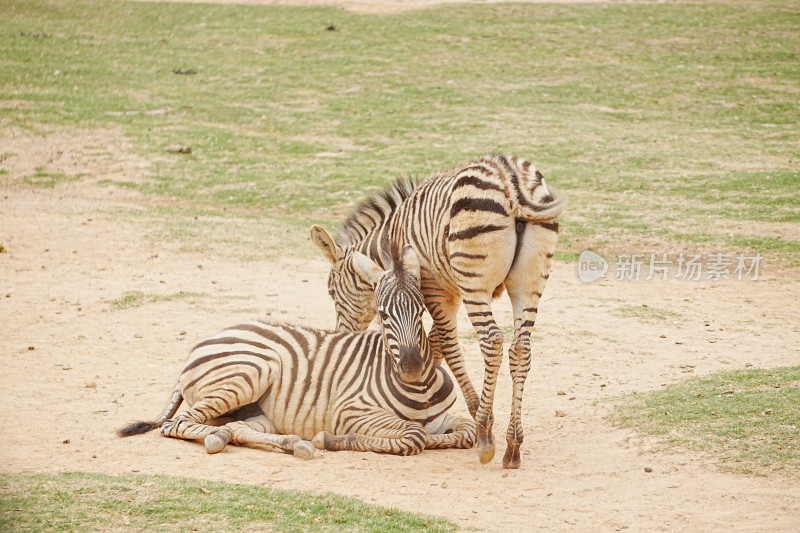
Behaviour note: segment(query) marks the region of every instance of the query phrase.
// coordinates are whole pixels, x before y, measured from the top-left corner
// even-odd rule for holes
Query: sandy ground
[[[380,504],[445,516],[462,526],[482,531],[611,531],[794,531],[800,521],[800,490],[795,479],[721,474],[707,456],[653,452],[650,442],[606,423],[610,396],[658,388],[691,376],[722,370],[799,364],[798,280],[771,270],[768,259],[758,281],[580,282],[575,265],[557,264],[540,307],[535,363],[528,382],[524,408],[525,441],[522,469],[507,472],[501,468],[502,438],[508,417],[510,380],[505,369],[498,387],[496,435],[501,443],[495,462],[480,466],[474,450],[432,451],[410,458],[346,452],[323,452],[309,462],[257,449],[229,447],[223,454],[207,456],[200,444],[163,438],[156,432],[126,439],[115,438],[113,431],[131,420],[154,417],[162,408],[192,344],[220,328],[254,316],[331,328],[334,314],[324,286],[328,267],[321,258],[241,261],[237,252],[184,252],[181,243],[157,238],[142,217],[127,216],[148,206],[149,199],[128,191],[93,184],[96,180],[121,176],[135,179],[148,165],[127,154],[125,141],[114,132],[75,131],[32,138],[17,132],[1,134],[0,242],[7,250],[0,255],[0,354],[3,359],[0,393],[4,441],[0,457],[3,472],[44,471],[169,474],[311,491],[332,491]],[[48,189],[21,184],[35,169],[91,176]],[[656,307],[674,312],[676,317],[652,323],[618,316],[615,310],[627,305]],[[481,379],[483,366],[465,316],[461,316],[463,340],[474,382]],[[118,310],[110,303],[133,290],[149,296],[141,306]],[[500,325],[510,324],[510,304],[503,298],[495,305]],[[195,222],[212,233],[219,220],[202,219]],[[313,250],[309,240],[296,245]]]

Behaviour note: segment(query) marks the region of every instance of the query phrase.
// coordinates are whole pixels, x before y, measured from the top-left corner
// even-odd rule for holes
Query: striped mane
[[[404,261],[402,250],[397,241],[392,241],[388,246],[384,246],[384,259],[386,263],[392,265],[392,268],[394,276],[400,286],[404,285],[406,278],[406,268]]]
[[[382,192],[361,202],[344,222],[336,238],[336,243],[343,247],[360,242],[387,219],[403,201],[410,197],[419,185],[419,181],[406,177],[397,179]]]

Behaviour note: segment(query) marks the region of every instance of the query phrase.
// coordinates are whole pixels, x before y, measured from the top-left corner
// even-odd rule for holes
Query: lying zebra
[[[457,397],[450,377],[434,361],[422,321],[425,309],[419,285],[420,267],[416,253],[407,245],[400,254],[399,247],[392,247],[390,270],[384,271],[364,255],[355,255],[353,267],[373,284],[382,331],[350,332],[327,332],[302,327],[251,322],[226,329],[193,347],[170,402],[155,422],[135,422],[117,431],[119,436],[139,434],[160,427],[163,436],[193,440],[204,438],[207,453],[220,453],[227,444],[257,444],[308,459],[314,455],[315,449],[369,451],[405,455],[419,454],[425,448],[470,448],[477,440],[474,421],[447,413]],[[223,416],[235,419],[220,427],[206,423]],[[190,408],[172,419],[183,400]]]

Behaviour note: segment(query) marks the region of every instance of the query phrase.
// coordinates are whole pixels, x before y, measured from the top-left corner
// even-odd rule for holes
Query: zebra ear
[[[367,281],[374,286],[377,284],[384,272],[382,268],[362,253],[354,251],[352,260],[355,270]]]
[[[325,257],[335,266],[343,257],[344,253],[342,248],[337,245],[327,231],[320,226],[315,224],[311,227],[310,232],[312,241],[322,252]]]
[[[421,270],[419,259],[417,254],[410,244],[403,247],[402,256],[403,266],[404,270],[410,273],[418,280],[420,279],[420,268]]]

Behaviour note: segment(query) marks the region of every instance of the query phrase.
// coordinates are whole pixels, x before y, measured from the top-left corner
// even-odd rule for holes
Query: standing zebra
[[[381,318],[382,331],[350,332],[326,332],[302,327],[251,322],[229,328],[199,343],[191,352],[169,403],[155,422],[135,422],[117,431],[120,436],[139,434],[160,427],[163,436],[187,439],[204,439],[207,453],[221,452],[227,444],[258,444],[309,459],[317,449],[370,451],[404,455],[418,454],[425,448],[467,448],[474,445],[476,431],[473,421],[445,412],[455,402],[456,394],[449,375],[435,363],[422,322],[425,309],[419,285],[420,269],[416,253],[407,245],[401,253],[395,245],[388,260],[391,269],[385,271],[362,254],[351,254],[349,266],[374,287],[376,305]],[[206,424],[225,415],[235,420],[219,427]],[[182,401],[190,408],[173,419]]]
[[[446,359],[458,382],[477,425],[480,462],[487,463],[495,456],[492,430],[494,390],[503,353],[503,336],[492,315],[491,300],[507,290],[513,306],[514,337],[509,350],[509,361],[513,384],[512,412],[506,436],[507,444],[503,465],[507,468],[519,468],[522,439],[521,408],[524,385],[531,364],[530,337],[538,311],[538,304],[549,275],[558,232],[557,218],[563,209],[563,201],[548,190],[541,173],[528,162],[512,156],[489,155],[449,171],[435,174],[418,185],[404,179],[398,180],[383,194],[367,200],[349,216],[335,240],[319,226],[311,227],[312,239],[332,264],[328,285],[336,306],[338,328],[356,330],[366,327],[375,315],[369,281],[352,268],[351,255],[362,253],[380,262],[383,242],[398,242],[412,245],[419,255],[421,266],[421,286],[426,305],[433,319],[431,342],[437,360]],[[470,320],[479,337],[486,368],[480,400],[467,375],[456,329],[456,314],[461,302],[465,305]]]

